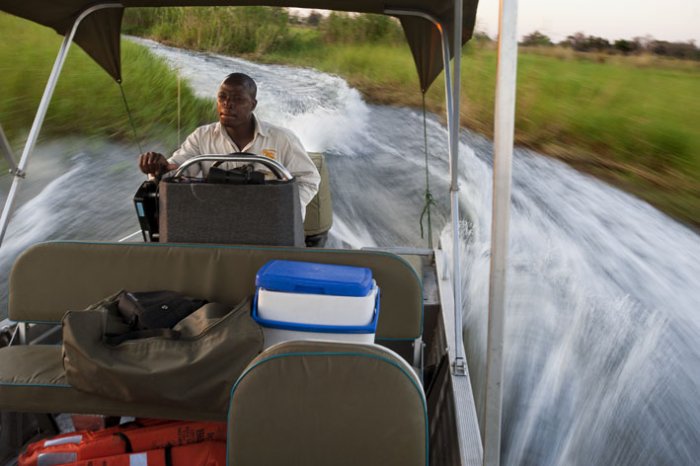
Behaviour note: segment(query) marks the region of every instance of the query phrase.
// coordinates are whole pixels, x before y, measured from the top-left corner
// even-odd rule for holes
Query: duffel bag
[[[250,315],[250,298],[246,299],[232,310],[220,304],[212,303],[205,304],[170,329],[134,332],[118,313],[118,298],[121,292],[82,311],[68,311],[62,320],[63,334],[63,363],[67,382],[78,390],[117,400],[225,412],[231,387],[249,362],[263,349],[263,336],[260,328]]]

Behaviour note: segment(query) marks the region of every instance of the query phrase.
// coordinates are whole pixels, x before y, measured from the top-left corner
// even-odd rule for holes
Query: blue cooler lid
[[[256,286],[272,291],[343,296],[366,296],[371,292],[373,285],[372,272],[369,268],[328,264],[281,260],[273,260],[261,267],[256,276]]]

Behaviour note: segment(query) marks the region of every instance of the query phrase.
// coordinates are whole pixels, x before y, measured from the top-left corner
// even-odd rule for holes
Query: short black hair
[[[256,99],[257,90],[257,86],[254,80],[249,76],[243,73],[235,72],[237,73],[232,73],[226,76],[220,85],[228,84],[229,85],[240,85],[244,87],[248,92],[253,99]]]

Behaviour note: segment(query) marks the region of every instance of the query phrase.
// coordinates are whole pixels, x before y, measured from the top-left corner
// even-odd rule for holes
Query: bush
[[[125,32],[151,37],[163,41],[174,42],[188,47],[221,53],[236,54],[262,54],[280,48],[287,42],[289,35],[289,15],[285,9],[274,7],[239,7],[217,8],[210,7],[192,8],[174,7],[156,10],[148,9],[128,9],[125,15],[123,28]]]
[[[544,34],[543,34],[538,31],[535,31],[523,37],[521,45],[526,46],[554,46],[550,38]]]
[[[321,23],[322,37],[325,42],[330,43],[357,43],[368,42],[372,43],[383,42],[397,42],[403,39],[402,31],[398,22],[392,18],[383,15],[365,14],[353,14],[333,12]]]

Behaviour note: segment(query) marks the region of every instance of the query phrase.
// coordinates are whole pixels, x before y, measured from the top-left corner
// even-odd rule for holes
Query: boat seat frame
[[[382,291],[380,315],[377,334],[377,340],[413,342],[421,337],[423,324],[423,308],[421,283],[413,267],[396,254],[375,251],[323,250],[293,248],[136,243],[47,242],[32,246],[15,261],[10,277],[9,317],[16,322],[38,324],[58,324],[66,310],[82,309],[121,289],[136,291],[170,289],[213,301],[235,304],[254,292],[255,274],[261,265],[272,259],[285,259],[370,267]],[[0,348],[0,410],[19,412],[62,412],[184,419],[225,420],[226,413],[208,412],[206,407],[196,410],[141,405],[105,399],[78,391],[65,382],[62,365],[61,346],[46,344],[28,344]]]

